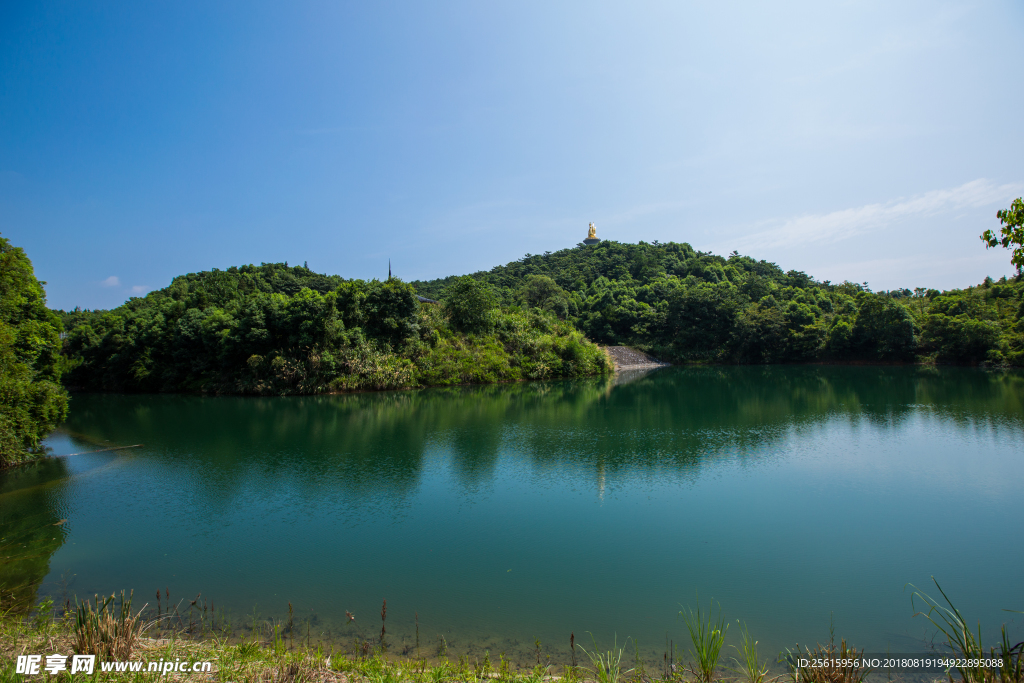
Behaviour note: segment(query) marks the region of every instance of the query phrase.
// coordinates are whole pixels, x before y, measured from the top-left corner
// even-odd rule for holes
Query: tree
[[[445,290],[442,300],[453,327],[466,332],[479,332],[486,331],[490,324],[490,312],[498,308],[498,300],[490,285],[480,282],[469,276],[457,277]]]
[[[999,237],[990,229],[985,231],[980,237],[988,249],[999,246],[1013,250],[1011,257],[1011,262],[1016,268],[1019,276],[1024,268],[1024,199],[1018,198],[1012,202],[1010,209],[997,211],[997,217],[1002,225]]]
[[[854,347],[867,357],[895,361],[912,359],[917,345],[916,330],[913,318],[908,309],[894,300],[862,293],[860,307],[852,331]]]
[[[7,239],[0,237],[0,468],[29,459],[42,452],[41,440],[67,416],[68,394],[59,384],[62,368],[59,333],[63,330],[59,316],[47,308],[42,284],[35,278],[32,264],[21,248],[13,247]]]
[[[366,297],[362,304],[367,319],[365,328],[373,336],[382,338],[395,345],[399,345],[418,331],[415,321],[415,316],[420,307],[413,287],[397,278],[390,278],[382,282],[374,280],[366,284]]]
[[[551,311],[561,318],[565,318],[569,311],[569,301],[564,290],[549,276],[533,274],[528,277],[520,292],[520,296],[527,306]]]

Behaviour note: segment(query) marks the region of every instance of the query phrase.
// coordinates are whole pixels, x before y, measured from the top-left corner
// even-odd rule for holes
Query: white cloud
[[[101,285],[105,287],[113,287],[120,286],[120,279],[116,276],[110,276],[101,282]]]
[[[131,287],[131,293],[137,295],[145,293],[148,289],[147,287],[140,285],[136,285]]]
[[[910,198],[899,198],[883,204],[873,204],[821,214],[813,214],[785,219],[776,219],[763,222],[757,227],[772,226],[743,236],[744,248],[754,254],[758,249],[835,243],[884,228],[897,221],[912,217],[923,217],[1004,203],[1007,204],[1024,189],[1024,183],[997,185],[986,179],[978,179],[954,188],[930,191]],[[731,249],[731,246],[715,244],[709,249],[716,252]]]

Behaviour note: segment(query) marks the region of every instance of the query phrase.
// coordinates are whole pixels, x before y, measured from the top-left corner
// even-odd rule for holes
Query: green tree
[[[415,320],[415,315],[420,307],[413,287],[397,278],[390,278],[383,282],[373,280],[366,284],[366,299],[361,303],[367,318],[366,326],[371,335],[385,339],[396,346],[418,332]]]
[[[563,319],[568,315],[570,302],[564,290],[551,278],[545,275],[529,275],[520,292],[520,297],[528,307],[551,311]]]
[[[41,440],[66,417],[69,396],[59,384],[62,369],[59,333],[63,330],[60,318],[46,307],[43,285],[35,277],[31,262],[21,248],[12,246],[7,239],[0,237],[0,468],[29,459],[43,452]]]
[[[488,284],[480,282],[469,276],[462,276],[454,279],[445,290],[442,300],[452,325],[456,328],[465,332],[483,332],[490,326],[491,312],[498,308],[498,298]]]
[[[1024,268],[1024,200],[1018,198],[1012,201],[1010,209],[997,211],[997,217],[1002,225],[999,237],[990,229],[985,231],[979,238],[986,244],[986,248],[1001,246],[1005,248],[1012,249],[1011,262],[1016,268],[1019,276]]]
[[[703,282],[695,286],[674,291],[669,299],[665,323],[674,357],[689,360],[712,360],[722,356],[732,331],[740,306],[737,296],[738,290],[727,282],[715,284]]]
[[[925,349],[935,351],[937,360],[941,362],[954,363],[978,363],[986,360],[990,351],[998,346],[1000,335],[1000,328],[994,321],[973,319],[966,316],[952,317],[940,314],[928,315],[923,327],[922,344]]]
[[[852,331],[854,348],[859,350],[866,358],[891,361],[910,360],[917,346],[916,327],[909,311],[898,302],[867,293],[862,293],[860,307]]]

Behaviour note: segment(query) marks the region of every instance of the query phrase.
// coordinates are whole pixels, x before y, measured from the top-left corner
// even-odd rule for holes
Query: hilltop
[[[871,292],[864,283],[818,281],[803,271],[783,271],[776,264],[735,253],[725,257],[697,251],[686,243],[622,243],[606,241],[538,255],[528,254],[517,261],[470,276],[490,286],[505,304],[537,307],[570,321],[591,339],[601,344],[634,346],[671,362],[772,363],[784,362],[931,362],[965,364],[1024,365],[1024,282],[987,280],[976,287],[944,292],[924,288]],[[412,283],[423,296],[440,296],[452,278]]]

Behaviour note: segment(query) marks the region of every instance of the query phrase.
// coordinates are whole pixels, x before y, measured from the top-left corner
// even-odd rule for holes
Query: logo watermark
[[[96,671],[97,659],[95,655],[75,655],[67,656],[54,653],[50,655],[21,655],[17,656],[15,673],[28,676],[39,675],[44,672],[54,675],[65,672],[73,675],[80,673],[91,675]],[[162,658],[156,661],[136,660],[115,660],[99,662],[99,673],[134,673],[145,672],[163,675],[171,673],[206,673],[212,671],[212,661],[168,660]]]

